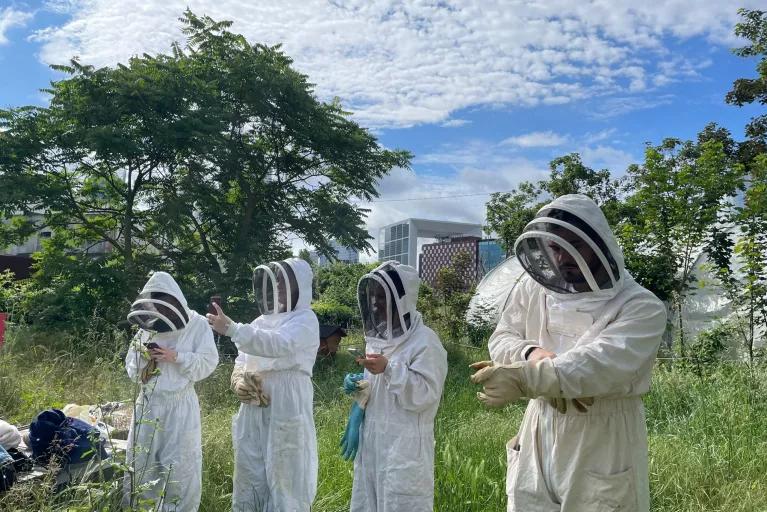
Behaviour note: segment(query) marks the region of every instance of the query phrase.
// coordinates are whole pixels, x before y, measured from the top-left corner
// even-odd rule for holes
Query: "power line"
[[[484,196],[500,193],[510,193],[514,191],[495,191],[491,192],[468,194],[425,197],[404,198],[394,199],[380,199],[369,201],[356,200],[359,202],[373,203],[390,202],[422,201],[427,200],[451,199],[467,197]]]

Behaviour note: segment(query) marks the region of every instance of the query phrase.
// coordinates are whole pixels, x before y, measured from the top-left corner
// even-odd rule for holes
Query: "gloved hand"
[[[235,366],[230,379],[231,388],[242,403],[265,407],[269,405],[269,397],[263,390],[263,384],[261,376],[256,372],[248,372],[241,366]]]
[[[583,397],[581,398],[568,399],[562,398],[550,398],[549,402],[551,406],[558,410],[561,414],[565,414],[568,409],[568,403],[571,403],[579,412],[583,413],[587,412],[589,407],[594,404],[594,398],[590,397]]]
[[[352,374],[350,373],[345,376],[343,388],[345,393],[352,395],[355,400],[360,406],[363,409],[365,409],[370,396],[370,385],[369,381],[364,379],[364,373]]]
[[[353,393],[359,389],[357,384],[360,380],[364,379],[364,373],[356,373],[358,374],[347,373],[344,379],[343,387],[344,391],[347,395]]]
[[[141,359],[141,360],[146,362],[140,373],[140,379],[142,384],[146,384],[155,374],[155,370],[157,369],[157,365],[156,361],[152,359],[149,349],[138,339],[134,339],[130,346]]]
[[[364,419],[365,411],[355,400],[352,406],[346,428],[340,443],[342,457],[347,461],[352,460],[356,457],[359,445],[360,431]]]
[[[484,392],[477,392],[478,399],[486,405],[493,407],[500,407],[524,397],[531,398],[536,398],[541,396],[559,398],[561,394],[558,377],[552,359],[547,358],[536,362],[517,362],[506,365],[496,365],[491,361],[484,361],[472,364],[471,368],[479,371],[471,376],[472,383],[484,385]]]
[[[157,363],[154,359],[150,359],[142,370],[141,373],[141,380],[142,384],[147,384],[150,379],[155,375],[155,371],[157,368]]]

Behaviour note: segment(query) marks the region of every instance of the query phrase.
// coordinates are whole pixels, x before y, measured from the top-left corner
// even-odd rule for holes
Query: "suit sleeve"
[[[277,329],[264,329],[252,324],[235,324],[231,338],[237,347],[239,351],[249,355],[273,358],[284,357],[297,353],[309,351],[316,351],[319,341],[316,328],[311,322],[317,323],[316,317],[306,315],[287,322]]]
[[[215,370],[219,359],[217,349],[215,343],[212,329],[206,324],[198,326],[200,331],[195,338],[195,342],[191,351],[179,351],[177,357],[177,362],[180,366],[180,373],[192,382],[196,382],[204,379],[210,375]]]
[[[488,348],[492,361],[498,364],[507,364],[525,360],[525,354],[531,348],[539,346],[538,341],[526,339],[526,320],[530,299],[530,287],[528,278],[519,282],[512,291],[509,304],[503,312],[496,328],[488,342]]]
[[[150,361],[144,357],[141,345],[144,342],[145,338],[143,331],[139,331],[131,341],[125,358],[125,368],[130,379],[134,382],[141,382],[141,373]]]
[[[554,359],[554,365],[557,371],[563,396],[567,398],[590,397],[624,397],[640,395],[647,392],[649,388],[648,372],[652,369],[666,326],[666,311],[661,301],[642,298],[627,303],[613,322],[607,325],[593,341],[574,348]]]
[[[409,363],[401,362],[389,362],[383,374],[384,381],[389,392],[393,393],[398,404],[404,409],[415,412],[423,412],[440,401],[447,372],[447,355],[441,344],[433,343],[425,346]]]

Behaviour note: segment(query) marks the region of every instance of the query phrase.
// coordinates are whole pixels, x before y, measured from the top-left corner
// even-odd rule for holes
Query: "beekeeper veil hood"
[[[622,252],[602,211],[594,201],[585,195],[573,194],[559,197],[541,209],[516,241],[514,248],[517,258],[531,277],[548,289],[561,294],[590,293],[608,296],[614,295],[622,288],[624,280],[624,264]]]
[[[253,279],[253,288],[256,304],[260,314],[265,315],[288,313],[309,307],[311,300],[313,275],[310,265],[305,261],[299,258],[290,258],[284,261],[272,262],[266,265],[260,265],[255,269]]]
[[[396,346],[405,341],[420,321],[420,315],[416,310],[416,306],[420,281],[416,269],[410,266],[391,261],[384,263],[371,272],[363,276],[358,283],[358,299],[366,341],[383,349],[388,346]]]
[[[127,319],[144,330],[161,333],[178,331],[184,329],[189,321],[189,313],[186,299],[176,281],[167,272],[154,272],[131,307]]]

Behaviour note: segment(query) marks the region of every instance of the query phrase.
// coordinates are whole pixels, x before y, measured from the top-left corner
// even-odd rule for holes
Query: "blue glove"
[[[360,373],[356,374],[348,373],[345,377],[343,386],[345,394],[351,394],[357,390],[357,382],[364,379],[364,373]]]
[[[365,412],[355,401],[351,409],[345,432],[340,443],[342,457],[348,461],[353,460],[356,456],[359,445],[360,431],[364,418]]]
[[[10,454],[6,451],[2,445],[0,445],[0,468],[2,468],[7,465],[12,465],[14,461]]]

